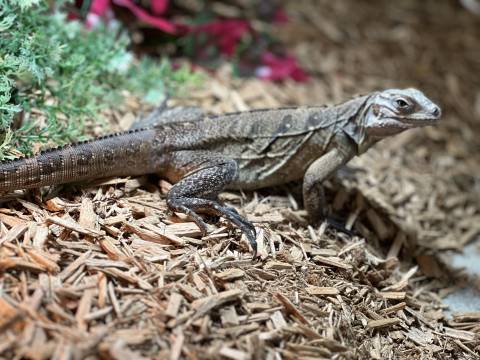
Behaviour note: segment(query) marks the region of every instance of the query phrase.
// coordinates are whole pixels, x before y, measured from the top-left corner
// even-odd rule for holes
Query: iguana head
[[[411,128],[420,127],[435,124],[439,119],[441,115],[441,109],[420,91],[412,88],[406,89],[390,89],[379,92],[371,96],[367,103],[366,113],[364,113],[365,118],[362,121],[362,127],[368,137],[380,138],[387,137]]]

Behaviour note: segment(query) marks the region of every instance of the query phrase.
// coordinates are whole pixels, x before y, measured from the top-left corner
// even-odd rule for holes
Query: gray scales
[[[303,179],[304,206],[313,222],[324,216],[324,203],[321,183],[353,157],[361,154],[378,141],[408,129],[435,124],[441,116],[440,108],[419,91],[411,89],[391,89],[358,97],[335,106],[312,106],[255,110],[207,117],[201,110],[194,108],[177,108],[154,112],[136,124],[132,130],[42,152],[35,156],[0,162],[0,192],[95,179],[101,177],[128,176],[155,173],[175,184],[167,194],[167,205],[173,211],[187,214],[206,235],[207,227],[200,214],[222,216],[235,225],[246,235],[256,255],[257,245],[255,227],[234,209],[218,202],[217,195],[224,189],[242,189],[249,190],[278,185],[291,181]]]

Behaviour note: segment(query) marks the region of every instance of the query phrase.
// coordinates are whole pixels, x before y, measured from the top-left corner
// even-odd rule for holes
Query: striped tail
[[[113,176],[139,175],[156,171],[152,159],[152,153],[155,136],[155,131],[151,129],[140,129],[123,133],[115,134],[83,142],[44,151],[35,156],[0,162],[0,191],[4,192],[19,189],[24,189]]]

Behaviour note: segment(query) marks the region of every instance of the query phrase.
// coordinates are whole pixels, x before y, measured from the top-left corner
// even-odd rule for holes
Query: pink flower
[[[273,19],[273,22],[277,24],[284,24],[288,22],[289,20],[288,16],[284,10],[285,9],[280,8],[275,11]]]
[[[166,11],[169,5],[169,0],[151,0],[150,2],[150,6],[153,14],[158,15],[164,14]]]
[[[308,80],[308,75],[299,65],[296,59],[290,55],[283,57],[279,57],[270,52],[265,52],[262,56],[262,61],[263,65],[256,69],[256,76],[262,79],[274,81],[278,81],[290,78],[299,82],[304,82]]]
[[[184,25],[178,24],[167,20],[159,15],[163,14],[167,9],[169,4],[169,0],[151,0],[151,8],[154,15],[150,14],[144,9],[136,4],[133,0],[92,0],[86,22],[88,27],[92,27],[98,24],[102,18],[108,17],[107,16],[111,10],[112,1],[115,5],[127,8],[139,19],[144,22],[165,32],[172,34],[178,34],[186,31],[188,27]]]
[[[243,36],[247,33],[252,31],[250,23],[245,20],[240,20],[233,19],[229,20],[220,20],[197,26],[191,30],[194,33],[206,33],[210,35],[218,45],[221,51],[224,55],[231,56],[234,54],[236,47]]]
[[[108,20],[113,17],[112,5],[123,7],[131,11],[139,20],[167,33],[179,36],[187,34],[207,34],[207,40],[202,45],[204,49],[213,45],[218,47],[220,52],[227,57],[232,57],[236,53],[238,45],[246,35],[256,36],[254,29],[247,20],[239,19],[226,19],[213,21],[202,25],[192,26],[171,21],[166,18],[165,14],[169,6],[170,0],[150,0],[150,11],[140,6],[133,0],[92,0],[86,22],[88,27],[94,27],[103,20]],[[290,55],[282,57],[267,51],[261,55],[261,65],[255,71],[257,77],[267,80],[278,81],[290,78],[296,81],[303,82],[308,80],[308,75],[299,65],[296,59]],[[288,22],[287,14],[280,8],[273,15],[273,22],[278,23]]]
[[[89,11],[86,17],[86,25],[88,28],[92,28],[96,26],[100,23],[102,18],[105,18],[112,14],[110,9],[111,5],[110,0],[93,0],[90,6]]]
[[[193,27],[186,25],[173,22],[168,20],[160,15],[165,13],[169,5],[169,0],[151,0],[151,7],[152,13],[139,6],[132,0],[93,0],[91,4],[89,13],[87,15],[87,26],[92,27],[96,25],[108,14],[111,9],[112,3],[119,6],[129,9],[138,19],[164,32],[177,35],[181,35],[187,33],[205,33],[210,35],[211,43],[217,44],[223,54],[230,56],[234,54],[236,47],[243,36],[253,30],[247,20],[220,20]]]
[[[90,5],[89,12],[95,14],[99,16],[104,16],[110,8],[111,4],[110,5],[110,0],[93,0]]]
[[[150,14],[144,9],[136,4],[131,0],[112,0],[116,5],[124,7],[129,9],[137,18],[150,25],[158,29],[171,34],[177,34],[186,31],[187,26],[174,23],[163,18],[159,16],[155,16]],[[168,5],[168,1],[163,1],[157,0],[152,3],[152,6],[155,6],[156,11],[163,13]],[[157,5],[153,5],[154,2]]]

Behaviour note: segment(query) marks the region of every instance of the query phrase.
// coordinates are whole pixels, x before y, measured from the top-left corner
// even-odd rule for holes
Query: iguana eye
[[[405,109],[409,107],[409,103],[403,99],[401,98],[399,98],[395,100],[396,105],[401,109]]]

